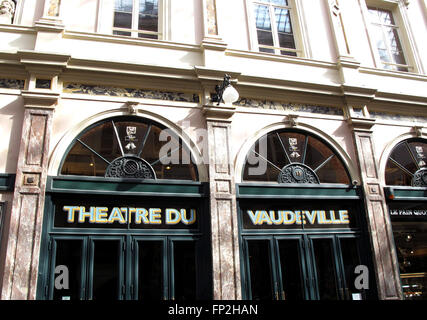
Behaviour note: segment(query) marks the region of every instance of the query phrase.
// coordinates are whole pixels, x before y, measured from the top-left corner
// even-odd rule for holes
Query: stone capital
[[[205,117],[207,121],[231,122],[231,117],[235,114],[236,110],[236,106],[235,106],[231,104],[225,104],[221,103],[220,105],[216,105],[216,103],[212,104],[202,106],[202,112]]]
[[[60,98],[60,93],[45,91],[38,91],[22,90],[21,95],[24,99],[24,104],[25,108],[46,109],[55,109],[56,105],[57,105]]]

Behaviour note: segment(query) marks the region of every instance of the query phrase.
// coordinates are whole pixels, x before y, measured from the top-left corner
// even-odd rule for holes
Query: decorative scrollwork
[[[105,177],[122,178],[152,179],[156,179],[155,173],[151,165],[144,160],[138,157],[132,156],[125,156],[113,160],[107,168],[105,173]]]
[[[282,184],[292,183],[305,184],[319,184],[320,182],[315,172],[305,165],[293,163],[288,165],[284,167],[280,173],[278,178],[278,182]]]
[[[412,181],[412,186],[415,187],[427,187],[427,168],[422,168],[415,173],[413,178]]]

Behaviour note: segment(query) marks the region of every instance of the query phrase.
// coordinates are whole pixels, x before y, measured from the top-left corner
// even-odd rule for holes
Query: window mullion
[[[274,6],[270,5],[269,5],[269,10],[271,25],[272,34],[273,38],[273,46],[277,48],[280,47],[279,39],[275,13]],[[273,49],[275,50],[275,54],[280,54],[280,50],[278,49]]]
[[[139,18],[139,0],[133,0],[133,4],[132,19],[132,29],[135,30],[139,30],[138,22]],[[132,31],[132,37],[138,37],[138,32]]]

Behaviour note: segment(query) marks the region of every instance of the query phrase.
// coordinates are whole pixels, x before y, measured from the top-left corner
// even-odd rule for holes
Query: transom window
[[[254,14],[259,51],[262,52],[286,55],[297,56],[297,52],[295,42],[291,14],[292,9],[288,0],[257,0],[253,2]]]
[[[119,117],[100,122],[87,129],[76,138],[70,148],[68,153],[64,159],[60,172],[63,175],[100,176],[111,178],[158,179],[198,180],[197,168],[189,150],[175,134],[161,125],[147,119],[136,119],[132,117]]]
[[[296,131],[279,130],[268,134],[260,138],[252,147],[247,156],[246,162],[243,173],[243,181],[271,182],[275,182],[287,184],[310,184],[329,183],[350,184],[350,177],[342,161],[336,153],[325,143],[311,135],[304,132]]]
[[[158,39],[160,38],[159,25],[159,0],[115,0],[113,34],[120,35],[144,38]]]
[[[425,140],[417,139],[415,138],[406,140],[398,144],[392,151],[388,159],[385,172],[386,184],[389,185],[396,185],[420,187],[427,187],[427,144]]]
[[[401,71],[408,71],[409,67],[405,59],[399,35],[399,29],[394,19],[392,12],[388,10],[370,7],[368,7],[369,15],[373,33],[373,37],[378,53],[382,68],[387,69]]]

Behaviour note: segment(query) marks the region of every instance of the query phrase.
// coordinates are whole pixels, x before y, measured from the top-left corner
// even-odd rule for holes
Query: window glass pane
[[[338,289],[336,277],[336,273],[334,259],[334,254],[331,239],[314,239],[312,243],[313,243],[313,247],[315,260],[315,266],[317,277],[317,281],[319,293],[319,300],[338,300]]]
[[[371,22],[374,23],[380,23],[380,20],[379,15],[377,10],[372,8],[369,8],[368,10]]]
[[[396,165],[392,162],[388,160],[385,172],[386,178],[386,184],[389,185],[405,185],[409,186],[412,182],[412,178],[409,174],[402,170]]]
[[[118,118],[101,123],[88,130],[81,135],[70,149],[61,168],[61,174],[93,176],[104,176],[107,168],[112,161],[123,156],[127,157],[132,156],[142,158],[152,166],[158,179],[174,179],[197,180],[197,171],[194,161],[189,150],[183,145],[181,140],[169,131],[164,132],[165,128],[160,127],[153,123],[132,121]],[[166,141],[161,141],[160,136],[163,131]]]
[[[132,28],[132,17],[133,1],[131,0],[116,0],[115,2],[114,23],[114,27],[125,28]]]
[[[292,34],[288,34],[280,33],[278,35],[280,48],[281,47],[286,48],[290,48],[294,49],[296,48],[295,45],[294,38]],[[287,51],[283,51],[281,52],[285,52]],[[293,53],[295,53],[294,51]]]
[[[270,19],[269,10],[267,6],[256,5],[255,8],[256,29],[268,30],[271,31],[271,23]]]
[[[118,240],[96,240],[93,242],[94,248],[93,275],[92,300],[119,300],[119,285],[120,278],[119,274],[120,268],[119,269],[120,261],[120,252],[121,242]]]
[[[415,163],[409,150],[407,147],[406,143],[402,143],[396,147],[391,154],[390,157],[397,162],[402,166],[412,173],[414,173],[417,169],[416,163]]]
[[[279,250],[281,270],[283,293],[284,297],[281,297],[286,300],[302,300],[304,297],[304,293],[303,278],[301,260],[301,255],[299,243],[299,240],[279,240]]]
[[[355,268],[360,265],[360,261],[357,243],[357,239],[353,238],[344,238],[340,240],[344,271],[345,279],[344,277],[346,293],[349,294],[343,298],[350,300],[352,299],[352,294],[356,294],[361,292],[355,287],[355,280],[358,275],[355,271]]]
[[[393,18],[391,12],[386,10],[378,10],[378,14],[380,23],[383,24],[387,25],[394,24]]]
[[[280,8],[275,8],[275,13],[277,28],[278,32],[287,33],[291,33],[292,35],[292,29],[289,10]]]
[[[270,248],[269,241],[265,240],[253,240],[247,241],[249,254],[249,263],[251,287],[252,299],[255,300],[272,300],[273,298],[272,276],[270,264]]]
[[[319,169],[316,173],[322,183],[335,183],[350,184],[350,180],[346,170],[341,161],[335,156],[327,162],[324,166]]]
[[[382,28],[379,26],[375,26],[371,29],[373,29],[373,35],[376,45],[378,49],[386,49],[386,45],[383,36]]]
[[[288,156],[292,162],[301,162],[305,151],[305,144],[306,136],[300,133],[290,132],[284,132],[279,135],[283,144],[283,146],[280,143],[280,147],[282,150],[282,156],[286,158],[283,159],[286,160],[287,158],[282,147],[284,146]]]
[[[420,168],[425,167],[427,166],[427,144],[422,142],[416,141],[412,142],[408,142],[409,147],[418,164]]]
[[[139,0],[140,7],[139,5],[138,28],[139,30],[143,30],[157,32],[158,30],[158,0]]]
[[[309,136],[308,141],[306,159],[305,164],[312,168],[313,170],[317,168],[334,153],[325,145],[320,141]]]
[[[83,240],[56,240],[56,253],[55,268],[59,266],[64,266],[68,272],[68,288],[62,288],[60,289],[54,284],[53,299],[56,300],[80,300],[81,284],[82,258],[83,254],[82,250]],[[59,276],[59,274],[54,277]]]
[[[160,300],[163,299],[163,241],[138,241],[138,299]]]
[[[263,45],[274,46],[272,32],[257,30],[258,40],[259,45]],[[273,53],[275,51],[272,49],[268,49],[271,50],[272,50]]]
[[[174,298],[177,300],[192,300],[196,299],[196,295],[197,289],[196,285],[197,273],[196,266],[195,241],[173,241],[174,254]]]

